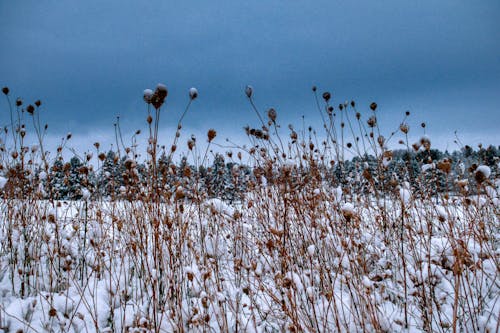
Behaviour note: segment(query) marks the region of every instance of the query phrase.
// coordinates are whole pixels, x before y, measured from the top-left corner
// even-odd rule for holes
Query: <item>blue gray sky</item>
[[[428,122],[427,132],[444,148],[454,149],[454,130],[466,142],[500,144],[500,4],[499,0],[381,1],[364,0],[320,1],[241,1],[236,0],[192,1],[66,0],[28,1],[0,1],[0,86],[10,86],[13,96],[22,96],[27,103],[39,98],[43,101],[42,118],[49,123],[50,134],[56,137],[70,131],[90,145],[98,138],[112,137],[115,118],[119,114],[125,136],[145,127],[146,108],[142,100],[142,91],[161,82],[167,85],[169,94],[162,121],[165,131],[176,123],[188,100],[188,88],[196,86],[200,94],[184,121],[185,130],[201,134],[212,127],[219,131],[219,139],[242,136],[242,126],[259,124],[243,92],[247,84],[253,85],[256,105],[263,111],[274,106],[282,124],[301,124],[303,115],[306,123],[320,128],[320,121],[311,90],[312,85],[317,85],[319,92],[331,91],[335,104],[353,99],[366,114],[371,101],[377,101],[380,121],[388,132],[397,127],[405,110],[411,111],[410,125],[415,136],[422,134],[417,124]],[[1,122],[7,122],[7,112],[2,111]],[[0,101],[0,108],[6,111],[5,101]]]

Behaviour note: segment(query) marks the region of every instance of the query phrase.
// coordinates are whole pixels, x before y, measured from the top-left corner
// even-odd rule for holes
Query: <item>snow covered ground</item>
[[[419,200],[408,189],[401,189],[399,197],[343,196],[340,188],[307,188],[286,193],[277,188],[262,186],[249,193],[243,201],[232,205],[216,199],[195,203],[180,199],[165,203],[143,202],[63,202],[3,200],[1,205],[0,256],[0,327],[6,332],[88,332],[211,331],[278,332],[282,331],[363,332],[447,332],[456,329],[463,332],[496,332],[499,328],[500,304],[500,226],[497,188],[481,197],[441,199],[438,205],[433,199]]]

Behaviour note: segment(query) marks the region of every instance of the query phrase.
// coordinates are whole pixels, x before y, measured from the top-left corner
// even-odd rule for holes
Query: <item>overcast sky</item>
[[[310,86],[317,85],[320,91],[331,90],[335,104],[353,99],[365,113],[373,100],[378,103],[380,120],[389,131],[398,126],[404,112],[411,111],[412,132],[420,134],[417,124],[426,120],[429,134],[441,142],[441,147],[453,148],[454,130],[466,141],[500,144],[500,2],[496,0],[469,1],[443,0],[436,1],[374,0],[314,1],[180,1],[150,0],[146,1],[108,0],[0,1],[0,86],[10,86],[13,96],[22,96],[27,103],[39,98],[43,101],[42,118],[49,123],[51,136],[59,136],[70,131],[92,143],[96,137],[112,136],[115,117],[120,114],[124,132],[132,134],[135,129],[145,128],[146,107],[142,101],[142,91],[161,82],[167,85],[169,94],[162,124],[165,128],[175,125],[188,100],[188,88],[196,86],[200,94],[183,122],[188,131],[201,133],[214,126],[223,137],[240,135],[245,124],[257,126],[258,122],[243,92],[248,83],[254,87],[256,104],[263,111],[273,106],[285,128],[288,123],[300,124],[304,114],[306,123],[319,127],[319,118]],[[5,100],[0,100],[1,124],[8,123]]]

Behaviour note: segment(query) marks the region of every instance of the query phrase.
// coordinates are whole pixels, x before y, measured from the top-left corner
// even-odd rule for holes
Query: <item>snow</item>
[[[353,214],[355,210],[354,209],[354,205],[351,203],[344,203],[341,207],[341,211],[344,213],[351,213]]]
[[[422,172],[427,172],[427,171],[435,169],[436,166],[435,163],[429,163],[427,164],[423,164],[421,168]]]
[[[146,202],[93,202],[82,193],[87,203],[80,201],[55,204],[41,201],[34,205],[18,206],[16,212],[33,208],[29,233],[36,236],[37,244],[24,253],[25,231],[20,224],[13,226],[9,235],[9,214],[2,215],[3,225],[0,229],[0,241],[5,252],[9,238],[18,245],[16,255],[19,263],[27,255],[36,272],[28,277],[32,288],[28,294],[20,296],[21,284],[25,275],[14,270],[12,275],[9,255],[0,254],[0,324],[6,331],[63,331],[76,332],[97,331],[108,332],[119,331],[144,332],[156,322],[161,331],[175,331],[178,323],[186,331],[234,331],[237,324],[242,331],[281,331],[293,323],[286,313],[294,308],[301,331],[307,331],[311,323],[317,323],[322,331],[359,331],[424,332],[423,315],[431,316],[431,329],[448,332],[453,322],[455,283],[454,268],[457,264],[457,252],[463,261],[461,280],[469,282],[460,288],[460,304],[470,304],[477,312],[471,313],[458,306],[459,326],[465,331],[495,331],[498,319],[500,288],[496,262],[500,251],[500,232],[489,232],[486,240],[473,236],[481,229],[467,219],[480,213],[488,228],[494,231],[499,222],[487,195],[471,197],[471,205],[443,201],[432,205],[411,191],[409,184],[402,182],[398,192],[387,198],[353,198],[347,192],[342,200],[342,187],[309,188],[308,196],[322,210],[287,211],[279,202],[283,197],[268,198],[276,193],[273,184],[262,189],[263,195],[250,196],[241,202],[231,204],[216,198],[201,201],[199,205],[186,202],[163,203],[155,208],[162,218],[156,232],[149,218],[152,211]],[[56,279],[49,279],[59,258],[71,268]],[[359,225],[347,229],[343,214],[356,215]],[[156,233],[160,236],[162,253],[155,258],[153,245]],[[385,233],[379,226],[382,211],[393,224],[388,226]],[[422,294],[433,299],[432,309],[424,308]],[[181,287],[172,295],[168,294],[170,287]],[[154,307],[159,297],[164,297],[161,306]],[[43,221],[36,216],[54,216]],[[89,213],[83,214],[84,206],[88,206]],[[281,248],[284,235],[287,247]],[[284,256],[291,259],[283,265]],[[278,219],[286,213],[286,220]],[[141,271],[141,264],[149,268]],[[379,327],[373,327],[373,318]],[[401,261],[404,255],[406,266]]]
[[[401,201],[406,205],[407,204],[408,204],[411,198],[411,193],[409,189],[405,188],[400,188],[399,193]]]
[[[81,188],[82,196],[82,200],[83,200],[87,201],[86,200],[90,199],[91,194],[89,190],[87,188],[83,188],[82,190]]]
[[[2,176],[0,176],[0,189],[3,189],[7,183],[8,180],[6,180],[8,179]]]

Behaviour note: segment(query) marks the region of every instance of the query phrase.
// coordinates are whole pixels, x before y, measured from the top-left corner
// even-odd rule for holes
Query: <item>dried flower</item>
[[[370,104],[370,108],[373,112],[374,111],[377,109],[377,103],[373,102]]]
[[[38,107],[42,106],[41,105],[41,100],[36,100],[34,104]]]
[[[9,93],[9,88],[8,87],[4,87],[3,86],[2,91],[5,95],[8,95]]]

